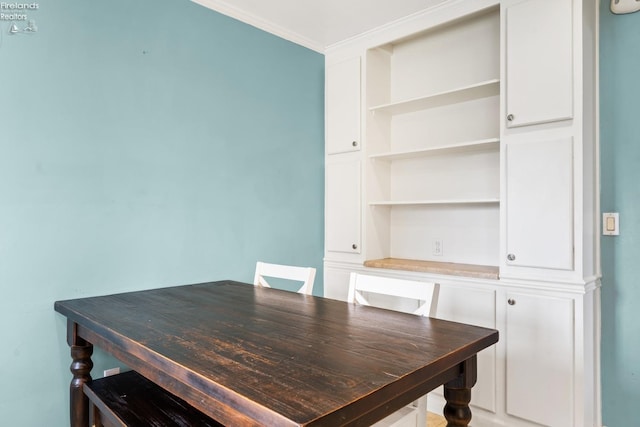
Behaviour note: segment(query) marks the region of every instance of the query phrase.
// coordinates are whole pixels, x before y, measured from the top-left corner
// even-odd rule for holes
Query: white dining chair
[[[439,283],[416,281],[355,273],[351,273],[348,291],[348,302],[356,304],[367,305],[407,312],[417,315],[435,317],[437,309],[439,290]],[[427,397],[426,395],[373,425],[377,427],[425,427],[427,416]]]
[[[316,271],[314,267],[304,267],[276,264],[257,261],[254,279],[254,286],[271,287],[271,285],[267,282],[267,278],[284,279],[293,281],[302,282],[301,286],[297,291],[298,293],[310,295],[312,294],[313,287]]]

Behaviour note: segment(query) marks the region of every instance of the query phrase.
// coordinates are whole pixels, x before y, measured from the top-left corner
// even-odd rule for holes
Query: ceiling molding
[[[499,0],[476,0],[472,3],[467,0],[435,0],[429,6],[413,13],[385,23],[348,38],[326,46],[324,50],[326,56],[334,51],[343,49],[347,46],[356,46],[361,43],[360,49],[365,45],[371,46],[377,43],[386,43],[388,39],[398,39],[420,31],[425,28],[430,28],[453,20],[458,16],[469,15],[493,7],[499,7]]]
[[[295,32],[290,31],[283,27],[240,9],[220,0],[190,0],[193,2],[202,6],[220,13],[287,40],[302,46],[320,53],[324,53],[325,47]]]

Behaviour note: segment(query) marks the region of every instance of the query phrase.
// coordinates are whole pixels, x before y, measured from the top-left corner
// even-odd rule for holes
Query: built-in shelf
[[[373,201],[368,204],[371,206],[401,206],[424,205],[460,205],[495,204],[499,204],[500,200],[497,198],[478,198],[476,199],[451,199],[417,200],[408,200],[386,201]]]
[[[363,264],[367,267],[407,271],[458,276],[497,280],[499,277],[499,268],[495,266],[478,265],[416,260],[393,258],[383,258],[385,259],[368,260]]]
[[[367,144],[362,146],[367,160],[360,164],[362,173],[363,228],[362,253],[365,259],[375,259],[393,255],[420,260],[430,259],[498,265],[500,214],[501,145],[500,14],[497,6],[453,24],[385,43],[384,48],[368,48],[364,63],[365,77],[361,85],[365,95],[364,134]],[[367,265],[383,268],[420,271],[451,275],[497,278],[497,269],[437,262],[389,263],[367,260]],[[429,242],[436,239],[449,242],[446,257],[433,257]]]
[[[397,160],[435,155],[457,152],[461,152],[481,150],[499,149],[500,141],[498,138],[491,138],[489,139],[485,139],[472,141],[468,141],[425,148],[413,150],[399,151],[393,151],[377,154],[375,154],[368,156],[372,159],[391,160]]]
[[[482,98],[499,95],[499,89],[500,83],[499,79],[492,79],[472,85],[462,87],[451,90],[411,99],[370,107],[369,110],[373,112],[383,112],[393,114],[404,114],[421,110],[469,101]]]

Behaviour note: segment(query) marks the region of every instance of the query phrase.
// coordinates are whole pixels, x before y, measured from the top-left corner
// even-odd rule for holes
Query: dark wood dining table
[[[72,427],[89,425],[88,402],[82,386],[91,379],[93,345],[98,346],[144,376],[225,425],[232,426],[362,426],[373,424],[442,384],[447,402],[443,411],[449,426],[467,426],[471,418],[469,403],[476,376],[476,353],[498,341],[498,332],[490,329],[353,304],[325,298],[260,287],[232,281],[219,281],[55,302],[55,310],[67,317],[67,340],[71,350],[70,412]]]

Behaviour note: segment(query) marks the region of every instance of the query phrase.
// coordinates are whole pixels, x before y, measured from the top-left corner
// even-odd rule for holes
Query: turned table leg
[[[462,373],[458,378],[445,384],[444,389],[444,395],[446,402],[444,409],[444,415],[447,421],[447,427],[467,427],[472,417],[471,411],[469,405],[471,398],[471,389],[476,382],[477,376],[477,362],[476,355],[462,363]]]
[[[93,366],[91,358],[93,351],[93,346],[79,337],[76,332],[77,325],[72,322],[68,322],[68,342],[70,346],[72,362],[70,368],[70,370],[73,376],[70,385],[70,423],[71,427],[88,427],[90,419],[89,414],[89,402],[83,390],[84,383],[91,381],[90,372]]]

